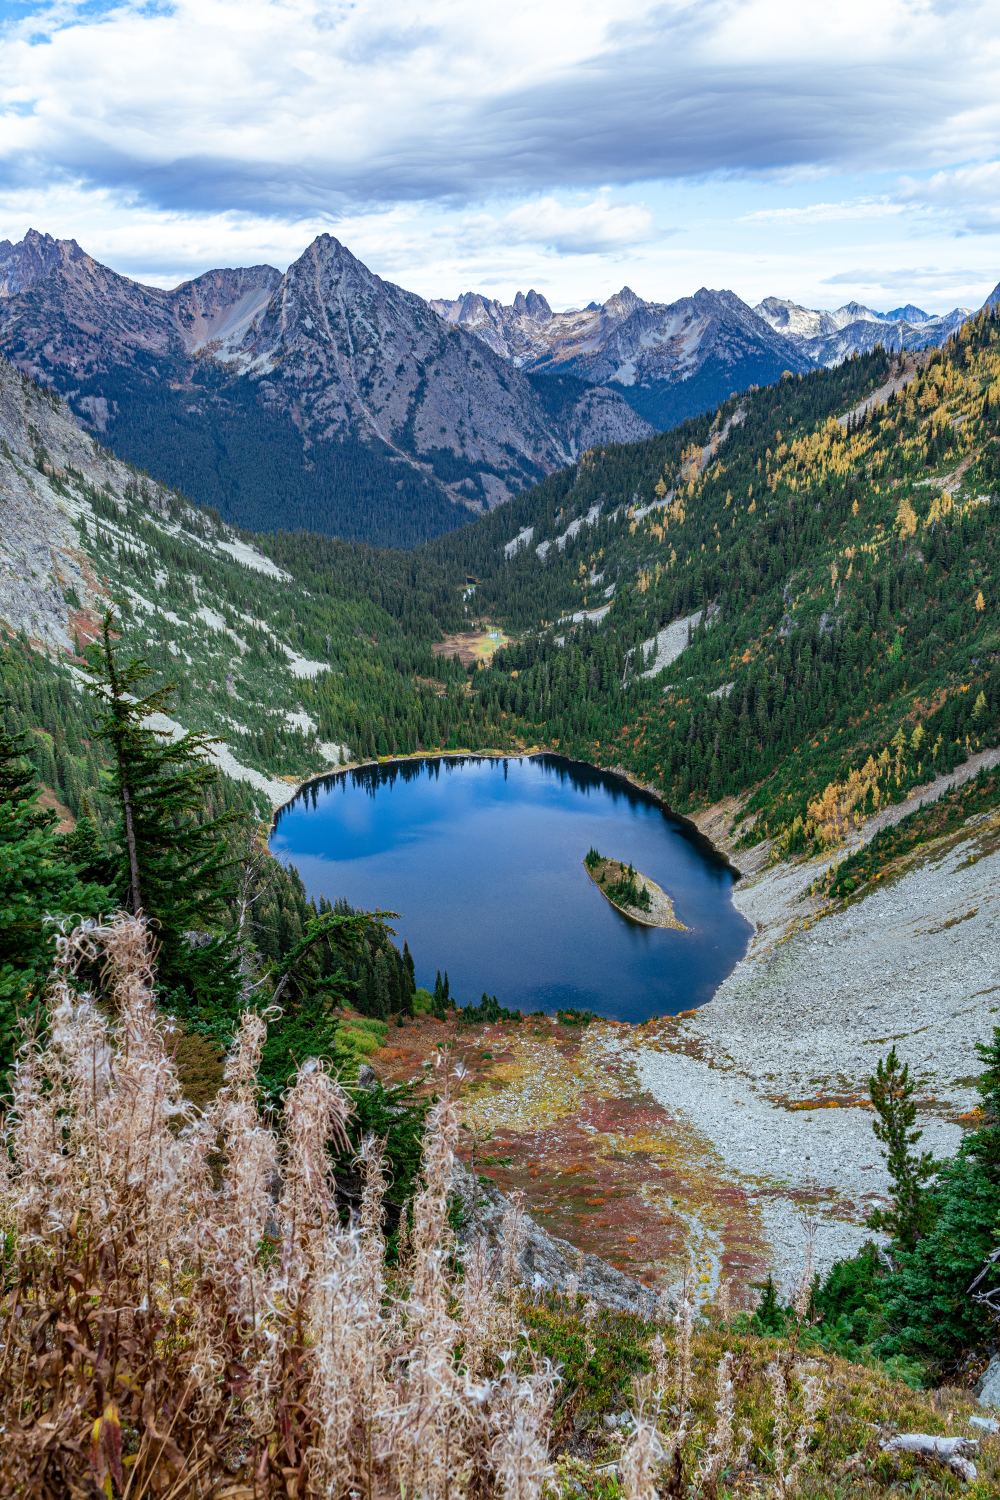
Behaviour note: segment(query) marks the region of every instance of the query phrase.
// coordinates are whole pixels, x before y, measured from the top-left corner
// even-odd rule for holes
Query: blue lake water
[[[654,798],[611,775],[553,755],[509,759],[435,758],[367,767],[312,783],[280,812],[270,843],[275,856],[298,869],[310,897],[344,898],[355,908],[396,910],[397,941],[410,943],[419,983],[432,988],[436,969],[448,970],[452,994],[459,1003],[475,1003],[486,990],[504,1005],[528,1011],[576,1008],[631,1022],[680,1011],[706,1002],[745,951],[751,929],[732,904],[733,873],[690,826],[668,815]],[[591,845],[607,856],[629,861],[668,891],[688,932],[646,928],[631,922],[609,904],[584,871],[583,859]]]

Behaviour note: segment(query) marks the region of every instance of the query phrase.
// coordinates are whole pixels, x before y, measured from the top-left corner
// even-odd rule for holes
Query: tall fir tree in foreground
[[[891,1179],[890,1208],[870,1217],[869,1224],[890,1231],[889,1261],[869,1244],[856,1257],[835,1264],[816,1298],[827,1328],[838,1338],[848,1337],[886,1359],[901,1356],[921,1362],[925,1376],[953,1374],[968,1352],[994,1349],[1000,1298],[1000,1027],[996,1027],[989,1042],[976,1045],[985,1068],[976,1083],[980,1101],[977,1125],[965,1136],[955,1156],[932,1164],[929,1155],[915,1151],[921,1133],[914,1128],[913,1083],[892,1049],[871,1081],[873,1102],[877,1111],[876,1134],[886,1153]]]
[[[899,1350],[935,1361],[956,1360],[964,1350],[986,1347],[996,1341],[996,1315],[991,1303],[1000,1293],[1000,1263],[993,1258],[1000,1246],[1000,1028],[995,1028],[990,1041],[977,1046],[985,1068],[976,1084],[980,1099],[980,1123],[965,1137],[955,1157],[942,1164],[932,1190],[933,1220],[912,1248],[897,1255],[897,1271],[889,1278],[887,1306],[890,1335],[882,1342],[890,1353]]]
[[[27,757],[24,735],[9,733],[4,725],[6,706],[0,701],[0,952],[0,1070],[9,1066],[20,1036],[20,1022],[38,1008],[53,957],[57,923],[97,915],[110,904],[109,892],[95,882],[81,877],[72,841],[59,833],[56,812],[39,804],[39,785]]]
[[[175,737],[169,731],[151,728],[150,719],[169,710],[175,690],[172,684],[151,686],[152,671],[141,658],[120,662],[114,641],[112,617],[106,614],[100,638],[88,657],[89,685],[99,704],[99,732],[110,752],[112,789],[117,811],[113,852],[116,898],[123,907],[150,920],[158,947],[157,976],[165,1003],[187,1019],[228,1030],[239,1009],[240,980],[234,933],[229,918],[235,862],[230,850],[229,831],[235,815],[205,816],[206,799],[219,775],[205,755],[212,738],[198,732]]]
[[[869,1079],[869,1090],[876,1117],[873,1123],[874,1132],[883,1149],[891,1182],[891,1207],[873,1212],[868,1219],[870,1226],[887,1230],[897,1247],[910,1250],[931,1225],[934,1213],[933,1202],[927,1186],[935,1171],[932,1153],[917,1150],[923,1132],[916,1126],[915,1082],[910,1077],[908,1064],[901,1063],[893,1046],[886,1058],[878,1062],[876,1073]]]

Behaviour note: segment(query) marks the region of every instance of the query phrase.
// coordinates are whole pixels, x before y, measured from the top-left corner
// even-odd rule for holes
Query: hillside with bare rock
[[[330,235],[319,236],[284,276],[267,266],[211,271],[170,291],[140,285],[100,264],[75,243],[31,231],[20,244],[0,246],[0,348],[22,371],[59,391],[88,425],[124,456],[233,521],[261,529],[307,528],[362,539],[411,544],[501,503],[597,443],[638,439],[652,430],[617,391],[585,389],[553,401],[522,373],[461,329],[449,328],[422,299],[376,276]]]

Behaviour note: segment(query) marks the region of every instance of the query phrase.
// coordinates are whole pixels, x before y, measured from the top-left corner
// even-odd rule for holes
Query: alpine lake
[[[752,930],[731,901],[736,874],[691,825],[671,815],[656,798],[616,776],[550,753],[519,757],[435,756],[360,767],[310,782],[278,813],[270,841],[274,856],[297,869],[311,898],[345,899],[355,909],[395,911],[396,942],[407,941],[415,961],[417,983],[432,989],[436,970],[447,971],[452,996],[458,1004],[476,1004],[484,992],[525,1013],[582,1010],[629,1023],[677,1013],[705,1003],[744,954]],[[669,893],[684,931],[641,926],[614,908],[589,878],[582,861],[590,848],[630,864]]]

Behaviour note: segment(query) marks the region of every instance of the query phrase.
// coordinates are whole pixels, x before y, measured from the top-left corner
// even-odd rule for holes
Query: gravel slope
[[[865,1104],[866,1080],[891,1044],[924,1082],[920,1113],[925,1145],[938,1153],[953,1153],[962,1132],[955,1119],[976,1102],[970,1079],[979,1071],[975,1042],[989,1036],[1000,1008],[1000,856],[983,836],[997,824],[986,819],[965,839],[844,909],[816,918],[816,903],[803,894],[821,866],[775,867],[737,889],[736,903],[758,927],[750,952],[707,1006],[673,1025],[639,1029],[606,1044],[631,1058],[640,1085],[665,1107],[686,1117],[714,1146],[729,1173],[750,1190],[760,1207],[779,1279],[787,1286],[798,1278],[809,1220],[814,1221],[816,1264],[822,1269],[869,1238],[862,1219],[888,1183]],[[813,925],[789,931],[789,924],[811,912]]]

